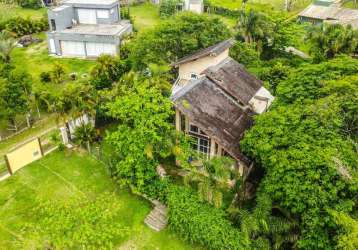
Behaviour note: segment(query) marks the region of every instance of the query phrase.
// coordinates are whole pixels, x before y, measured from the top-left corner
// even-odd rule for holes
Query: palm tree
[[[0,58],[5,64],[9,64],[11,60],[11,53],[13,49],[14,49],[16,45],[16,41],[10,36],[8,32],[4,31],[3,30],[0,34]]]
[[[252,245],[252,249],[293,249],[297,248],[296,243],[299,237],[298,230],[298,225],[297,221],[289,216],[289,214],[281,209],[273,207],[271,199],[266,195],[258,194],[256,206],[252,212],[244,209],[233,206],[229,207],[228,211],[232,218],[239,226],[244,235],[244,239],[247,243]],[[272,216],[272,210],[274,209],[279,210],[274,214],[278,214],[281,216]]]
[[[223,200],[223,192],[231,190],[235,186],[235,182],[236,178],[240,175],[239,170],[236,168],[232,159],[224,157],[217,157],[207,161],[204,161],[202,166],[198,168],[194,167],[190,169],[188,174],[184,178],[184,183],[188,185],[191,183],[196,183],[198,188],[198,194],[201,199],[208,202],[216,207],[221,207]]]
[[[94,141],[96,137],[96,132],[92,124],[90,123],[87,124],[83,124],[75,129],[75,139],[80,145],[88,147],[87,148],[88,152],[91,152],[91,145]]]
[[[310,52],[312,54],[316,57],[315,58],[320,60],[325,58],[329,59],[335,57],[337,54],[344,53],[348,54],[356,51],[358,47],[358,33],[350,26],[344,27],[339,24],[322,24],[324,25],[316,26],[312,27],[308,34],[306,38],[312,46]]]
[[[269,24],[266,19],[263,15],[251,9],[247,12],[245,11],[241,11],[240,14],[237,25],[237,28],[239,32],[239,35],[243,38],[246,43],[253,43],[257,42],[265,37],[269,30]]]

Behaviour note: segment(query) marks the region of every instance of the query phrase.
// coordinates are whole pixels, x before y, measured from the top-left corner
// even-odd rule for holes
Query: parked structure
[[[120,9],[118,0],[66,0],[60,6],[49,10],[48,15],[50,30],[47,34],[48,37],[49,53],[61,56],[80,57],[97,57],[103,54],[117,55],[119,51],[119,47],[123,36],[132,32],[132,26],[128,20],[121,20],[120,15]]]
[[[252,125],[254,115],[263,113],[269,108],[274,98],[267,89],[263,88],[263,82],[258,79],[246,71],[244,67],[233,59],[229,57],[229,49],[232,45],[232,41],[228,40],[205,49],[201,50],[194,54],[183,58],[172,66],[179,68],[179,76],[173,88],[172,99],[176,108],[176,127],[177,131],[182,131],[191,136],[194,140],[193,148],[208,158],[216,156],[230,156],[237,160],[239,166],[244,168],[250,161],[241,153],[239,144],[245,131]]]
[[[320,0],[315,2],[309,6],[299,14],[299,20],[303,22],[310,22],[314,24],[328,23],[345,25],[351,25],[354,29],[358,29],[358,10],[340,7],[340,1],[334,0]]]
[[[178,9],[184,11],[191,11],[199,14],[204,12],[204,4],[203,0],[184,0],[178,5]],[[152,3],[155,4],[160,4],[162,0],[152,0]]]

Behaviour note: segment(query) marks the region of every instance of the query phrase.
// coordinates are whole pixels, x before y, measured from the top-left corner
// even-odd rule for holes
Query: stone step
[[[157,221],[147,217],[145,220],[145,224],[151,228],[156,231],[160,231],[165,228],[167,224],[165,223],[161,223]]]
[[[147,217],[152,219],[161,223],[165,223],[164,224],[168,222],[166,221],[168,221],[166,217],[162,216],[158,216],[157,214],[149,214]]]
[[[166,227],[168,223],[167,213],[167,209],[164,205],[157,201],[154,201],[155,206],[153,210],[149,213],[145,220],[144,219],[145,224],[151,228],[156,231],[160,231]]]

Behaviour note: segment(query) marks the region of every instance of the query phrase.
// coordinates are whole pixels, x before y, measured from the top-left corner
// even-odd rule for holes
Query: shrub
[[[159,12],[161,18],[167,18],[173,15],[177,12],[178,5],[183,1],[179,0],[162,0],[160,5]]]
[[[0,28],[5,29],[10,32],[14,33],[17,37],[21,37],[22,36],[40,32],[48,29],[48,23],[46,18],[43,18],[39,20],[35,20],[25,19],[21,17],[15,17],[7,20],[0,25]]]
[[[61,83],[64,79],[65,71],[64,67],[60,64],[55,62],[53,70],[51,72],[51,78],[54,83]]]
[[[222,210],[214,208],[207,204],[200,202],[198,197],[188,188],[176,186],[172,185],[168,195],[169,219],[170,227],[176,232],[189,242],[201,244],[209,249],[244,249],[247,247],[242,233],[237,229],[232,226],[231,222],[225,218],[225,212]]]
[[[41,0],[17,0],[19,5],[24,8],[38,9],[42,7]]]
[[[51,82],[51,74],[48,72],[42,72],[40,75],[40,79],[42,83],[47,83]]]
[[[77,80],[78,78],[78,74],[75,72],[73,72],[69,74],[69,78],[73,81]]]

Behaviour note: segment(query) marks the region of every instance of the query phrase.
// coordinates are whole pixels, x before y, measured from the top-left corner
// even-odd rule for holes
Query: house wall
[[[41,158],[42,158],[43,154],[41,147],[40,140],[36,138],[36,139],[33,140],[13,151],[9,153],[5,156],[9,169],[12,175],[14,173],[23,167],[32,162]]]
[[[51,30],[55,30],[53,26],[52,28],[51,19],[54,19],[56,23],[56,30],[62,30],[67,28],[72,27],[72,20],[75,19],[74,9],[72,7],[68,6],[67,8],[64,8],[60,10],[56,11],[56,9],[54,10],[49,10],[48,13],[48,19],[49,25]]]
[[[109,18],[98,18],[97,16],[97,24],[113,24],[119,22],[120,18],[119,11],[119,5],[117,5],[110,8],[107,7],[103,8],[97,8],[99,7],[93,8],[89,8],[91,7],[85,8],[81,7],[79,8],[75,8],[74,11],[75,18],[78,22],[79,21],[78,10],[81,9],[101,10],[108,10],[109,12]],[[111,10],[113,10],[113,13],[111,13]]]
[[[179,65],[179,78],[188,80],[191,79],[191,74],[194,73],[200,75],[203,71],[209,67],[216,65],[221,62],[229,56],[229,48],[222,53],[216,56],[217,57],[209,56],[198,59],[198,60],[186,63]]]
[[[210,141],[210,146],[209,159],[216,157],[228,156],[235,160],[236,164],[236,166],[239,170],[242,176],[242,173],[243,175],[245,169],[247,169],[247,165],[243,162],[236,158],[229,155],[228,154],[222,146],[211,137],[209,135],[208,137]],[[176,116],[175,123],[176,129],[178,132],[182,132],[186,134],[187,135],[189,135],[189,123],[190,123],[189,119],[186,115],[185,118],[185,122],[184,120],[183,122],[181,118],[182,114],[179,109],[176,108]],[[180,162],[177,161],[177,164],[180,165]],[[186,123],[182,125],[182,122]]]
[[[196,13],[203,13],[203,4],[197,3],[193,4],[190,4],[189,6],[189,10]]]
[[[120,37],[116,36],[103,36],[91,35],[73,34],[69,34],[59,33],[49,32],[51,33],[47,33],[48,44],[50,44],[50,39],[54,39],[56,51],[56,55],[62,56],[61,50],[61,41],[72,41],[87,42],[108,43],[113,44],[117,46],[117,54],[119,53]],[[49,45],[49,53],[52,54],[52,53]]]

